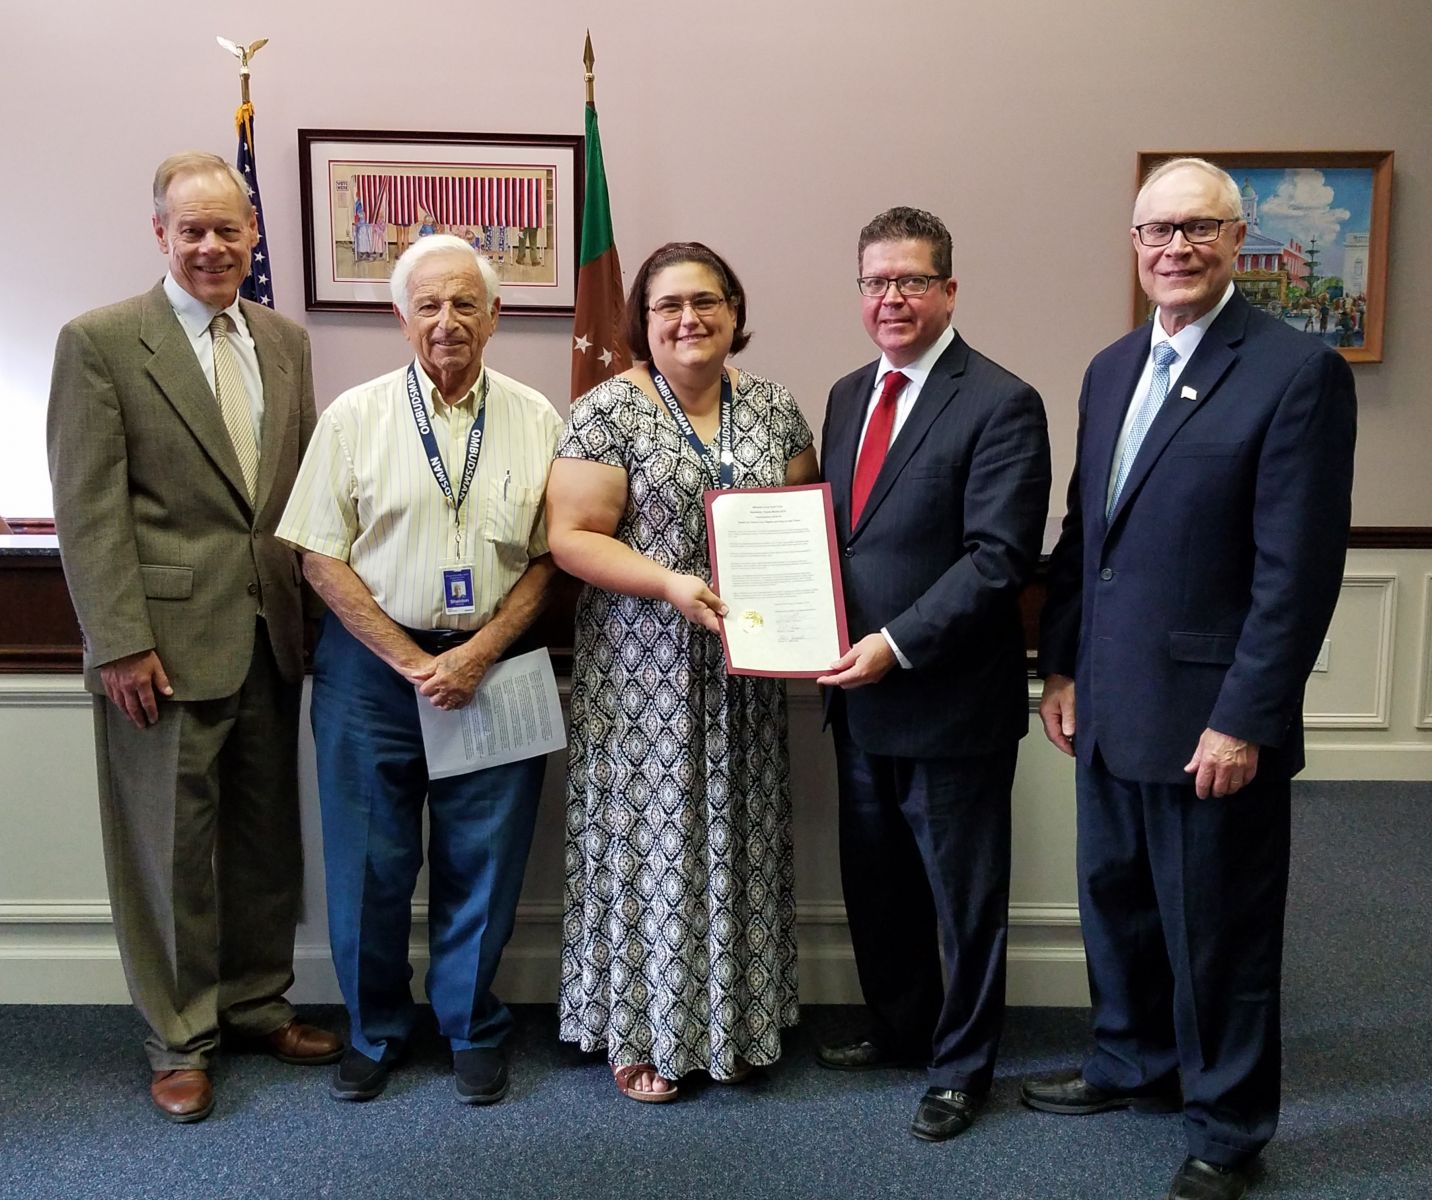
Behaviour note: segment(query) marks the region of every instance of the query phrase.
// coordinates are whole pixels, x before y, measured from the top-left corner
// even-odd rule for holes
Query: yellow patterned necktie
[[[254,433],[251,400],[246,389],[236,356],[229,339],[235,327],[232,318],[227,313],[220,313],[213,318],[210,325],[213,355],[215,392],[225,425],[239,462],[250,501],[255,499],[259,457],[257,441]]]

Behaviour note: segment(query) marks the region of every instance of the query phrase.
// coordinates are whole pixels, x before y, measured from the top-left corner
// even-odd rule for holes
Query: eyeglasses
[[[857,284],[862,295],[869,298],[883,298],[892,284],[901,296],[923,295],[927,292],[932,281],[948,278],[941,274],[913,274],[890,278],[875,276],[857,278]]]
[[[1215,241],[1220,235],[1222,225],[1234,223],[1234,219],[1197,218],[1178,223],[1168,222],[1151,222],[1134,226],[1140,241],[1146,247],[1161,247],[1171,243],[1175,232],[1181,232],[1188,244],[1205,244]]]
[[[664,298],[654,305],[650,306],[650,311],[661,320],[668,323],[680,320],[688,305],[699,319],[713,316],[722,305],[728,302],[728,297],[707,293],[703,293],[686,299],[678,299],[674,297]]]

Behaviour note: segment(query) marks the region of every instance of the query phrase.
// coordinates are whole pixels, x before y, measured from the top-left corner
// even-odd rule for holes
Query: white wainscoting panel
[[[97,811],[91,703],[76,675],[0,677],[0,827],[8,832],[0,841],[0,1003],[126,1003],[127,994],[110,923]],[[1066,760],[1033,733],[1023,744],[1016,788],[1009,997],[1013,1004],[1086,1005],[1087,993],[1074,890],[1072,773]],[[859,992],[840,890],[833,758],[813,685],[792,686],[790,712],[801,991],[806,1003],[857,1003]],[[499,992],[514,1002],[550,1002],[555,998],[559,971],[563,867],[563,753],[550,757],[515,935],[505,954],[498,979]],[[302,826],[305,858],[304,915],[296,936],[294,997],[301,1002],[339,1000],[328,952],[313,755],[305,705],[300,747]],[[415,900],[411,953],[418,995],[427,961],[426,878],[422,877]]]
[[[1418,641],[1420,647],[1416,712],[1416,726],[1420,729],[1432,729],[1432,573],[1425,573],[1422,578],[1422,602],[1419,610],[1420,626]]]
[[[0,1003],[127,1002],[127,996],[111,929],[97,813],[91,703],[77,675],[0,675]],[[1353,551],[1332,628],[1329,672],[1312,676],[1308,691],[1308,779],[1432,779],[1432,551]],[[1077,912],[1074,866],[1075,819],[1072,763],[1045,742],[1035,711],[1038,684],[1031,685],[1031,731],[1021,745],[1015,790],[1009,996],[1013,1004],[1086,1005],[1087,991]],[[857,1002],[859,991],[843,912],[838,860],[834,764],[814,685],[798,681],[791,686],[790,718],[801,996],[807,1002]],[[557,992],[563,872],[563,753],[550,761],[516,931],[499,973],[498,990],[516,1002],[550,1002]],[[305,855],[304,916],[297,935],[294,998],[303,1001],[338,1000],[328,949],[312,742],[304,709],[300,748],[302,831]],[[418,990],[426,964],[425,880],[416,897],[412,952]],[[1398,590],[1420,597],[1421,604],[1396,605]]]
[[[1339,602],[1328,632],[1328,670],[1311,674],[1305,698],[1304,721],[1306,729],[1387,729],[1390,722],[1392,667],[1398,579],[1395,574],[1361,572],[1344,574]]]

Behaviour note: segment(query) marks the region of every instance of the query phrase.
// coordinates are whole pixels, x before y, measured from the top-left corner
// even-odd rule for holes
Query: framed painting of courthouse
[[[389,281],[396,258],[417,239],[435,233],[455,234],[487,255],[498,270],[504,314],[571,316],[574,312],[585,150],[582,135],[522,135],[299,129],[298,133],[306,308],[311,311],[390,311]]]
[[[1234,284],[1251,303],[1295,329],[1318,336],[1352,362],[1382,362],[1386,309],[1389,229],[1393,154],[1389,151],[1270,151],[1266,152],[1160,151],[1138,153],[1138,184],[1162,161],[1193,154],[1226,169],[1238,184],[1247,234],[1235,265]],[[1149,319],[1152,309],[1138,283],[1135,270],[1135,323]]]

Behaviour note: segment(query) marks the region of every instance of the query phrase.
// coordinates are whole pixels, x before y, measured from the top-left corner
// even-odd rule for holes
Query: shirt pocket
[[[521,485],[505,475],[490,481],[486,489],[484,512],[479,526],[482,539],[493,544],[504,557],[511,558],[519,555],[524,559],[535,527],[540,517],[544,489]]]

